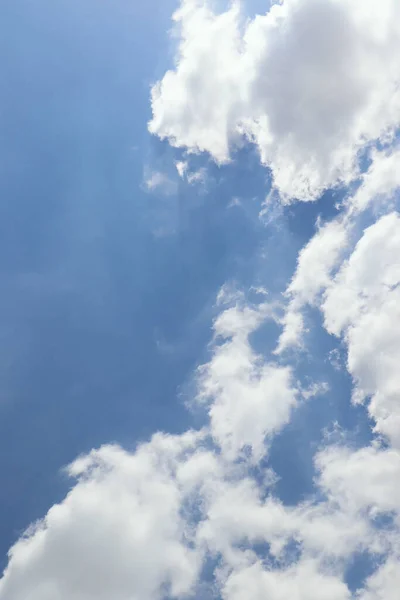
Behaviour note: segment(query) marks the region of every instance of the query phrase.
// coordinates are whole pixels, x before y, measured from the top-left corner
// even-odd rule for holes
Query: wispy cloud
[[[163,195],[171,195],[177,192],[177,183],[170,178],[167,174],[159,171],[154,171],[148,168],[145,170],[145,174],[143,184],[145,189],[150,192],[157,192]]]

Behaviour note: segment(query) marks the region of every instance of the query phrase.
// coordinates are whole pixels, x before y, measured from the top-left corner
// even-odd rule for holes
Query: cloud
[[[356,383],[354,398],[359,402],[370,397],[369,411],[376,423],[376,431],[386,435],[396,447],[400,447],[400,409],[398,401],[398,391],[400,387],[400,375],[398,367],[400,356],[400,343],[398,333],[398,326],[400,322],[400,216],[393,212],[382,217],[374,224],[367,228],[350,257],[343,265],[326,292],[322,308],[328,332],[337,335],[344,335],[348,345],[348,368]]]
[[[293,381],[293,375],[290,368],[267,362],[253,351],[249,339],[250,334],[256,330],[267,317],[272,318],[273,314],[271,306],[266,303],[254,308],[237,304],[223,312],[214,323],[215,339],[221,343],[215,343],[211,361],[199,369],[200,390],[199,399],[210,404],[209,411],[211,434],[223,453],[231,460],[239,456],[243,450],[248,449],[257,461],[266,453],[265,439],[278,432],[289,421],[292,409],[297,405],[298,390]]]
[[[150,192],[158,192],[164,195],[171,195],[177,192],[177,183],[171,179],[168,175],[162,172],[158,171],[154,171],[150,169],[145,169],[144,185],[145,189]]]
[[[323,189],[348,182],[358,175],[358,154],[366,144],[378,139],[389,140],[399,123],[400,93],[400,7],[397,0],[365,0],[361,6],[351,0],[287,0],[271,6],[269,12],[246,21],[242,17],[239,4],[235,2],[224,12],[215,13],[208,1],[183,0],[174,17],[179,39],[175,68],[168,71],[152,90],[153,117],[149,125],[150,131],[175,146],[187,148],[191,152],[207,151],[219,164],[228,161],[233,147],[245,137],[254,142],[258,148],[262,162],[271,168],[275,185],[284,199],[298,198],[304,200],[315,200]]]
[[[105,598],[155,600],[168,594],[173,597],[187,596],[196,588],[205,552],[209,551],[212,537],[217,536],[216,546],[222,547],[223,533],[214,530],[212,515],[226,493],[235,511],[240,507],[236,499],[245,485],[242,468],[235,467],[236,460],[259,460],[265,453],[265,438],[279,431],[289,420],[290,412],[296,404],[297,391],[292,385],[290,369],[271,364],[263,365],[261,359],[251,348],[248,336],[269,317],[270,307],[266,304],[249,307],[240,294],[228,294],[226,285],[218,297],[220,302],[234,302],[233,306],[222,311],[214,324],[215,336],[211,361],[201,369],[198,400],[208,402],[210,421],[207,429],[175,436],[160,433],[131,453],[117,446],[105,446],[77,459],[67,470],[76,483],[63,502],[51,508],[44,519],[33,525],[10,550],[8,566],[0,582],[0,600],[101,600]],[[211,538],[204,535],[207,521],[211,523]],[[251,458],[241,452],[246,447],[251,448]],[[250,480],[249,485],[258,496],[257,485]],[[228,526],[228,542],[235,532]]]
[[[362,175],[358,189],[346,198],[343,211],[333,220],[318,225],[317,232],[299,253],[296,270],[285,294],[289,301],[287,310],[282,322],[284,327],[276,350],[278,354],[291,347],[301,346],[305,327],[302,309],[306,306],[321,306],[323,296],[331,285],[332,279],[344,261],[351,253],[360,236],[361,220],[367,216],[371,220],[396,208],[396,198],[400,184],[398,169],[399,152],[395,144],[392,148],[379,152],[373,152],[372,161],[367,171]],[[397,259],[393,257],[394,265]],[[328,329],[332,333],[332,328]]]
[[[400,573],[399,569],[400,559],[399,554],[388,559],[368,581],[367,588],[360,593],[359,598],[361,600],[396,600],[400,586]]]
[[[367,578],[364,588],[359,590],[357,597],[362,600],[395,600],[398,594],[400,557],[400,453],[394,449],[384,449],[375,444],[357,451],[339,447],[327,449],[317,457],[317,463],[321,471],[321,485],[334,502],[338,502],[343,512],[368,515],[371,529],[369,536],[360,537],[360,541],[367,552],[375,558],[376,570]],[[390,526],[379,528],[379,517],[386,517],[393,520]]]
[[[277,354],[284,352],[287,348],[301,346],[304,329],[304,320],[301,310],[306,305],[315,306],[322,291],[329,285],[332,272],[337,265],[342,254],[349,242],[351,227],[346,219],[339,218],[323,225],[300,252],[298,258],[296,271],[286,291],[286,296],[291,300],[282,322],[284,327],[276,349]]]
[[[196,184],[205,184],[207,178],[206,169],[202,168],[194,171],[190,169],[189,161],[176,161],[175,164],[176,169],[180,178],[185,180],[191,185]]]
[[[372,518],[379,514],[396,512],[400,510],[400,454],[394,449],[382,449],[374,445],[354,451],[347,447],[334,447],[326,449],[317,456],[316,460],[318,468],[321,474],[320,485],[333,500],[343,505],[349,510],[356,512],[368,510]]]
[[[343,232],[334,238],[334,247],[330,246],[332,232],[338,223],[330,223],[316,235],[300,254],[297,271],[288,289],[288,293],[291,298],[286,315],[283,320],[284,328],[277,347],[277,353],[301,343],[304,329],[301,309],[307,303],[318,306],[322,311],[325,327],[328,332],[344,340],[348,348],[348,369],[355,382],[353,397],[357,403],[369,400],[368,410],[375,423],[375,431],[385,435],[398,448],[400,444],[400,411],[398,404],[400,346],[397,331],[400,320],[400,261],[400,217],[396,211],[383,216],[365,230],[347,259],[341,262],[338,258],[341,252],[348,249]],[[308,274],[316,273],[316,278],[309,283]],[[321,242],[326,242],[325,251],[320,251]],[[339,271],[332,275],[333,266],[339,267]],[[354,224],[347,223],[348,232]],[[355,199],[359,199],[361,194],[357,192]]]
[[[371,164],[367,172],[363,174],[361,184],[357,191],[351,199],[349,209],[350,216],[357,215],[370,208],[378,211],[386,208],[391,202],[396,191],[400,186],[400,173],[398,167],[400,159],[400,151],[395,141],[394,145],[383,151],[379,152],[375,150],[371,153]]]
[[[131,598],[150,600],[162,597],[167,589],[175,597],[188,593],[197,577],[198,558],[189,545],[190,540],[185,523],[181,516],[182,490],[175,477],[180,455],[191,450],[196,441],[196,435],[189,433],[181,437],[155,436],[150,443],[142,446],[132,455],[115,446],[105,446],[78,460],[69,467],[69,474],[77,478],[77,483],[62,503],[51,508],[43,521],[36,524],[11,548],[9,565],[0,583],[0,598],[10,600],[124,600]]]
[[[321,227],[306,246],[300,251],[298,259],[298,267],[294,276],[287,290],[287,294],[295,299],[294,301],[300,306],[307,304],[313,305],[320,291],[328,286],[330,282],[330,276],[332,271],[338,262],[341,252],[347,246],[349,234],[349,229],[341,219],[337,219],[327,223]]]
[[[224,587],[224,596],[230,600],[243,600],[248,597],[254,600],[262,600],[266,597],[270,600],[283,600],[287,598],[295,598],[299,600],[350,600],[350,594],[346,585],[334,577],[318,572],[318,566],[312,561],[306,561],[282,571],[268,571],[263,568],[261,563],[257,563],[233,573],[229,578]]]
[[[340,339],[347,349],[347,368],[354,381],[353,402],[366,403],[375,433],[379,436],[371,445],[360,449],[338,446],[324,448],[316,457],[319,487],[326,497],[329,505],[339,507],[335,514],[349,517],[362,526],[355,536],[352,552],[365,552],[374,558],[375,569],[356,596],[362,600],[394,599],[397,593],[400,558],[400,488],[398,484],[400,472],[400,413],[398,400],[400,347],[397,334],[400,325],[399,298],[400,269],[399,254],[400,218],[396,208],[398,204],[398,150],[395,142],[392,147],[372,153],[372,164],[363,175],[357,190],[345,200],[344,209],[336,219],[323,225],[299,255],[297,270],[287,290],[289,301],[278,351],[304,342],[303,308],[308,304],[321,310],[326,330]],[[297,330],[293,325],[297,319],[300,324]],[[362,223],[373,222],[364,229]],[[384,445],[378,441],[382,436]],[[333,512],[329,520],[333,523]]]
[[[278,600],[297,594],[298,599],[350,600],[351,595],[345,580],[346,567],[356,553],[363,551],[379,556],[381,565],[368,580],[360,596],[364,600],[379,600],[396,580],[395,564],[398,556],[400,529],[400,455],[398,449],[385,449],[378,444],[356,450],[343,444],[323,446],[315,456],[316,494],[294,506],[285,506],[274,494],[276,477],[268,463],[260,468],[259,460],[265,460],[268,443],[287,423],[302,390],[293,384],[293,375],[288,367],[263,361],[251,346],[250,335],[274,314],[274,307],[264,301],[257,305],[247,304],[243,295],[225,286],[219,294],[219,304],[229,302],[214,322],[214,336],[210,361],[200,369],[198,401],[206,403],[210,421],[204,429],[175,436],[158,433],[131,453],[117,446],[105,446],[79,458],[67,468],[69,475],[77,481],[62,503],[52,507],[43,520],[33,525],[10,550],[8,566],[0,582],[0,600],[151,600],[196,596],[206,583],[201,576],[207,563],[213,591],[226,600],[267,597]],[[382,535],[377,516],[391,514],[395,525],[386,537]],[[383,224],[390,229],[392,221]]]

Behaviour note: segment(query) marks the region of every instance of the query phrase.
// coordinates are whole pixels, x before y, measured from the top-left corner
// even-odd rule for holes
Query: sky
[[[133,0],[3,0],[0,9],[0,376],[0,600],[398,600],[400,585],[400,360],[400,5],[397,0],[241,0],[149,0],[143,4]]]

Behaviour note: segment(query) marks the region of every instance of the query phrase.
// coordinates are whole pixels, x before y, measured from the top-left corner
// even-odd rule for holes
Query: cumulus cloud
[[[288,0],[272,5],[267,13],[246,21],[242,16],[239,3],[235,2],[224,12],[213,12],[211,1],[183,0],[174,16],[179,38],[175,68],[168,71],[152,90],[153,117],[149,125],[150,132],[192,152],[207,151],[219,163],[228,161],[233,147],[244,137],[256,143],[262,162],[271,168],[275,185],[284,199],[315,200],[322,190],[338,183],[346,183],[358,175],[358,153],[367,143],[378,139],[388,141],[399,124],[400,92],[400,7],[397,0],[366,0],[360,4],[350,0]]]
[[[215,323],[214,349],[210,362],[201,368],[198,401],[208,401],[210,421],[208,429],[175,436],[158,434],[132,454],[116,446],[106,446],[77,459],[68,469],[68,474],[76,479],[75,485],[62,503],[51,508],[45,518],[30,529],[10,550],[8,566],[0,583],[0,600],[87,600],[104,598],[154,600],[168,594],[173,597],[187,596],[195,588],[205,550],[211,546],[211,539],[200,533],[198,510],[203,507],[203,517],[213,523],[205,508],[212,499],[211,515],[224,496],[238,511],[239,505],[235,499],[243,488],[243,471],[235,467],[236,461],[250,459],[241,451],[246,447],[251,449],[252,459],[260,460],[265,452],[265,439],[285,426],[296,403],[297,390],[292,386],[290,369],[264,363],[251,347],[248,336],[269,316],[270,309],[266,303],[250,308],[239,295],[229,295],[226,287],[219,295],[219,302],[233,301],[234,305],[222,311]],[[221,543],[221,536],[211,526],[212,534]],[[228,527],[230,541],[234,535],[234,527]],[[257,496],[257,485],[249,482]]]
[[[400,456],[398,450],[381,448],[379,443],[356,451],[344,445],[323,447],[315,457],[317,495],[295,506],[286,506],[274,495],[275,475],[269,466],[255,473],[253,468],[265,455],[269,439],[286,425],[301,390],[294,386],[291,371],[282,365],[263,362],[251,347],[250,334],[273,314],[273,307],[265,302],[252,307],[225,286],[219,295],[219,302],[230,302],[215,321],[213,346],[210,361],[200,369],[198,401],[206,402],[210,421],[205,429],[174,436],[159,433],[132,453],[115,446],[105,446],[81,457],[68,467],[68,474],[77,481],[63,502],[52,507],[43,520],[33,525],[9,552],[9,564],[0,582],[0,600],[109,600],[149,600],[195,596],[204,584],[201,575],[206,559],[213,561],[211,589],[227,600],[264,597],[280,600],[296,593],[299,600],[351,598],[345,579],[346,566],[356,552],[365,551],[381,557],[381,566],[368,580],[362,598],[374,600],[394,583],[397,576],[393,567],[397,556],[400,521]],[[386,540],[377,525],[377,516],[391,513],[399,522]]]
[[[228,579],[223,590],[226,598],[233,600],[244,600],[244,598],[251,598],[255,600],[262,600],[266,598],[273,600],[283,600],[287,598],[298,598],[298,600],[350,600],[350,594],[346,585],[336,578],[319,572],[318,567],[311,561],[304,561],[286,570],[276,571],[268,571],[263,568],[261,563],[257,563],[232,574]]]
[[[400,321],[400,218],[396,212],[384,216],[366,230],[349,259],[344,264],[327,290],[322,307],[327,330],[336,335],[344,334],[348,347],[348,367],[356,382],[355,401],[361,401],[370,397],[369,410],[376,423],[376,430],[388,436],[393,444],[400,447],[400,410],[399,401],[400,375],[398,367],[400,356],[400,343],[398,333]]]
[[[69,467],[69,474],[77,478],[77,483],[62,503],[51,508],[43,521],[38,523],[11,549],[9,565],[0,583],[0,598],[6,600],[125,600],[130,599],[151,600],[162,597],[164,589],[177,597],[188,593],[196,580],[199,563],[196,554],[190,547],[190,534],[181,516],[183,491],[176,479],[176,469],[180,456],[192,448],[196,440],[196,435],[189,433],[181,437],[155,436],[150,443],[140,447],[135,454],[129,454],[118,447],[106,446],[78,460]]]
[[[290,298],[290,303],[282,322],[284,327],[275,352],[279,354],[290,347],[301,346],[304,329],[304,320],[301,310],[306,304],[314,306],[321,292],[329,284],[331,274],[338,262],[342,252],[347,246],[350,233],[350,228],[346,220],[338,219],[324,224],[300,252],[298,258],[297,270],[291,282],[286,291],[286,296]]]
[[[284,328],[276,351],[282,352],[289,347],[301,344],[304,332],[302,310],[305,304],[317,305],[322,311],[326,331],[345,341],[348,349],[347,367],[355,382],[353,397],[355,402],[368,401],[368,410],[375,423],[375,431],[381,433],[398,448],[400,444],[400,414],[398,390],[400,386],[398,363],[400,359],[398,332],[400,325],[400,298],[399,294],[400,272],[400,218],[396,210],[385,214],[365,230],[356,244],[348,242],[358,221],[347,218],[353,213],[357,213],[361,202],[371,204],[366,190],[376,189],[370,172],[366,177],[366,184],[360,187],[349,206],[346,220],[329,223],[314,237],[300,254],[297,271],[288,289],[290,300],[287,312],[283,320]],[[386,208],[392,206],[386,201],[394,191],[391,186],[382,185],[381,192],[385,199]],[[346,251],[349,258],[342,259]],[[313,280],[312,273],[317,273]]]
[[[372,164],[363,175],[357,190],[345,200],[344,208],[339,217],[321,227],[299,255],[297,270],[287,290],[289,302],[283,322],[284,328],[278,346],[278,351],[301,344],[304,338],[303,309],[306,304],[321,309],[326,330],[341,340],[347,348],[347,368],[354,381],[353,402],[366,403],[375,433],[383,439],[383,446],[377,437],[370,446],[358,449],[336,446],[326,448],[316,455],[316,467],[319,473],[318,483],[330,506],[338,507],[337,515],[353,515],[354,523],[364,524],[353,539],[353,550],[367,552],[374,560],[376,569],[355,596],[363,600],[379,600],[396,598],[400,560],[400,520],[399,453],[400,437],[399,370],[400,350],[398,342],[398,332],[400,327],[399,298],[400,269],[399,254],[400,217],[397,211],[399,183],[398,172],[398,150],[395,145],[379,152],[374,150]],[[296,318],[301,325],[296,329],[293,325]],[[365,221],[373,223],[363,229]],[[333,513],[328,522],[333,523]]]
[[[393,200],[394,195],[400,186],[400,173],[398,167],[400,159],[400,152],[396,143],[384,151],[379,151],[374,150],[371,155],[371,164],[368,170],[362,175],[362,183],[354,195],[349,202],[349,213],[351,217],[361,213],[369,208],[378,211],[387,208]]]
[[[399,568],[400,560],[400,556],[398,552],[397,555],[389,558],[368,581],[367,588],[361,591],[359,596],[360,600],[396,600],[400,586],[400,572]]]
[[[380,513],[389,513],[398,511],[400,507],[400,453],[393,449],[382,449],[378,446],[371,446],[354,451],[346,447],[335,447],[329,448],[319,454],[316,459],[317,465],[321,474],[320,485],[333,500],[345,505],[347,509],[355,512],[359,511],[368,510],[373,518]]]
[[[400,154],[396,145],[381,152],[374,151],[370,167],[362,174],[358,188],[346,198],[343,210],[336,219],[318,225],[316,233],[299,253],[296,270],[285,294],[289,301],[285,316],[282,321],[283,329],[277,348],[278,354],[291,347],[301,346],[305,327],[302,310],[306,305],[319,306],[336,273],[340,268],[344,260],[351,254],[360,236],[360,221],[367,215],[373,220],[389,211],[395,212],[400,181],[398,165]],[[393,266],[397,258],[393,255]],[[333,333],[332,327],[328,330]]]
[[[340,256],[341,251],[346,247],[349,234],[348,228],[342,220],[338,219],[327,223],[319,229],[306,246],[300,251],[298,259],[298,267],[294,277],[288,288],[287,294],[294,297],[294,302],[300,306],[306,304],[313,304],[321,289],[326,288],[330,281],[330,276],[333,269],[336,265]]]
[[[212,435],[224,454],[231,459],[237,458],[244,449],[249,449],[256,460],[260,459],[266,451],[265,439],[278,432],[289,420],[291,412],[297,403],[298,391],[293,381],[293,375],[289,367],[267,362],[254,352],[248,338],[260,325],[266,317],[272,318],[271,306],[262,303],[257,309],[246,306],[236,305],[226,310],[219,316],[214,325],[215,337],[221,342],[215,345],[212,360],[200,369],[200,399],[210,402],[209,415]]]

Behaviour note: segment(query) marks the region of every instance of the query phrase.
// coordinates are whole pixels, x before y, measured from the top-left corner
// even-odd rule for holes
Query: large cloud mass
[[[288,0],[272,6],[267,14],[246,21],[242,18],[239,4],[235,2],[224,13],[213,12],[211,1],[184,0],[174,16],[180,37],[175,66],[154,87],[152,93],[153,118],[150,123],[151,132],[193,152],[206,151],[219,163],[229,160],[231,150],[244,134],[258,146],[262,162],[271,167],[275,184],[284,198],[315,199],[323,189],[352,179],[358,172],[358,154],[365,144],[376,139],[388,140],[399,124],[400,104],[400,6],[397,0],[363,0]]]

